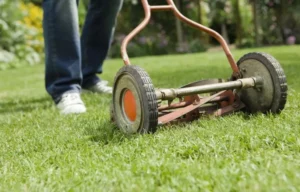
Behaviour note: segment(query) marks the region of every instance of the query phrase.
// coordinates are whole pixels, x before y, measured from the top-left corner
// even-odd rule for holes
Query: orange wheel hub
[[[135,121],[136,119],[137,114],[136,109],[136,100],[132,92],[133,91],[131,91],[127,89],[124,93],[123,101],[124,111],[127,117],[130,121]]]

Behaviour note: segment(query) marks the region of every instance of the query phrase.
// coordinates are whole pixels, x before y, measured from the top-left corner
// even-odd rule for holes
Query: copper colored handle
[[[226,55],[232,69],[234,73],[234,75],[238,75],[239,74],[239,70],[235,61],[227,44],[225,40],[220,34],[213,30],[205,26],[191,20],[186,17],[182,14],[180,12],[177,8],[173,1],[174,0],[166,0],[168,4],[168,5],[149,6],[148,0],[141,0],[144,9],[145,15],[145,17],[143,21],[127,36],[125,38],[122,43],[121,48],[121,52],[123,60],[125,64],[126,65],[130,65],[130,61],[127,52],[127,46],[134,36],[135,36],[149,23],[151,16],[151,11],[154,10],[172,10],[177,18],[178,18],[184,22],[198,29],[207,33],[211,36],[215,38],[221,45]]]

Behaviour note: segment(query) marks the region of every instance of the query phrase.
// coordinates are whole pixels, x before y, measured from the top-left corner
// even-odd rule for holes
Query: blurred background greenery
[[[193,20],[212,28],[221,34],[232,47],[240,48],[261,46],[280,45],[286,44],[291,45],[300,43],[300,1],[296,0],[174,0],[181,12],[185,15]],[[42,0],[0,0],[0,70],[17,67],[23,65],[33,65],[43,63],[44,51],[44,46],[42,24],[43,15],[42,4]],[[144,30],[128,45],[128,52],[131,57],[135,57],[148,55],[181,54],[196,52],[203,52],[218,46],[217,42],[207,35],[189,27],[185,24],[180,22],[169,12],[163,12],[159,13],[153,13],[153,18],[145,30]],[[144,16],[143,9],[140,0],[124,0],[123,8],[118,17],[118,23],[111,49],[108,56],[112,58],[120,57],[120,45],[125,36],[135,27],[140,23]],[[79,6],[80,28],[82,28],[88,3],[88,0],[81,0]],[[165,3],[161,0],[149,0],[149,4],[157,5]]]

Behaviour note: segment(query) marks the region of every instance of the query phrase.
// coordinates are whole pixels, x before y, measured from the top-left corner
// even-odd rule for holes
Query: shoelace
[[[73,100],[78,100],[78,102],[79,103],[82,103],[80,102],[79,102],[80,100],[80,98],[78,94],[66,94],[62,96],[62,101],[63,103],[70,102],[70,100],[75,101]]]

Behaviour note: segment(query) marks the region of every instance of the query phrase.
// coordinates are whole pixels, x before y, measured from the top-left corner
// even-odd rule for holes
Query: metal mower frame
[[[280,113],[285,106],[287,94],[287,87],[286,78],[284,72],[279,63],[275,58],[268,54],[264,53],[249,53],[244,56],[236,63],[226,42],[220,34],[213,30],[189,19],[179,12],[173,0],[166,0],[167,5],[149,5],[148,0],[141,0],[145,13],[145,18],[123,41],[121,47],[121,54],[125,65],[118,73],[115,78],[111,114],[112,119],[120,129],[127,133],[144,133],[155,132],[157,125],[161,125],[174,122],[182,122],[191,121],[199,118],[203,115],[209,115],[220,116],[244,109],[251,113],[263,112]],[[166,10],[173,11],[174,15],[182,21],[199,30],[207,33],[218,41],[223,49],[233,72],[228,80],[214,79],[202,80],[194,82],[177,89],[155,89],[147,72],[137,66],[131,65],[129,57],[127,53],[127,45],[150,21],[152,11],[164,11]],[[162,101],[167,101],[167,104],[162,105]],[[203,93],[209,94],[205,96],[199,95]]]

